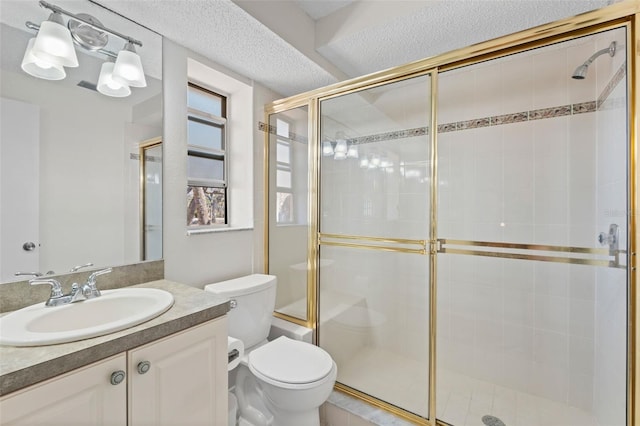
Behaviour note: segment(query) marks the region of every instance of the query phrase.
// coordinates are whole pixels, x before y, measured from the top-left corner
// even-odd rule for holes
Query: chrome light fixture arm
[[[96,23],[87,20],[77,15],[67,11],[55,5],[49,3],[43,0],[39,0],[39,5],[44,8],[48,9],[55,13],[60,13],[100,31],[106,32],[110,34],[120,38],[128,42],[142,47],[142,42],[139,41],[123,34],[105,27]]]
[[[114,59],[117,58],[117,53],[101,48],[94,52],[96,52],[102,54],[106,56]],[[26,27],[37,32],[40,28],[40,25],[30,21],[26,21],[25,24]]]

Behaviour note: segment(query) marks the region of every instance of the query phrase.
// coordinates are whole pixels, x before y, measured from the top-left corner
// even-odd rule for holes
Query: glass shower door
[[[308,316],[307,308],[308,270],[307,260],[308,256],[309,216],[308,212],[309,192],[309,175],[308,106],[303,106],[269,115],[269,135],[268,154],[269,162],[268,247],[268,273],[277,276],[278,282],[275,311],[290,319],[294,318],[306,323]]]
[[[438,195],[438,263],[437,418],[454,425],[491,424],[550,426],[626,425],[627,265],[627,124],[625,28],[619,28],[439,74]],[[584,79],[571,78],[576,68],[601,49],[605,54],[595,59]],[[617,54],[609,55],[611,43],[618,45]]]
[[[162,258],[162,142],[158,142],[141,147],[142,156],[141,161],[141,173],[143,205],[143,247],[142,260],[157,260]]]
[[[338,365],[338,387],[386,402],[388,408],[399,407],[422,419],[429,417],[429,258],[428,254],[430,199],[430,75],[425,75],[400,82],[388,84],[321,101],[320,106],[321,139],[319,226],[319,296],[318,333],[319,345],[330,353]]]

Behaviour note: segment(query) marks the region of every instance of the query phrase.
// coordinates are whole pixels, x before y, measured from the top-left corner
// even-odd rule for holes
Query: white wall
[[[262,120],[263,105],[277,96],[228,70],[166,39],[163,46],[164,121],[164,216],[163,220],[164,240],[165,278],[200,287],[205,284],[260,271],[261,260],[256,261],[263,251],[258,249],[262,231],[261,217],[254,210],[257,203],[252,201],[261,193],[254,189],[256,175],[261,176],[260,169],[252,171],[262,160],[255,157],[256,145],[262,146],[262,133],[257,131],[258,120]],[[243,150],[231,152],[231,185],[241,182],[242,188],[231,195],[238,198],[231,206],[231,228],[240,227],[244,229],[191,235],[187,235],[186,220],[186,193],[187,111],[186,100],[189,65],[190,58],[218,73],[237,81],[238,85],[248,88],[234,97],[233,90],[225,90],[223,81],[218,89],[230,93],[230,129],[231,145],[241,146],[242,140],[249,141]],[[208,85],[217,86],[214,80]]]

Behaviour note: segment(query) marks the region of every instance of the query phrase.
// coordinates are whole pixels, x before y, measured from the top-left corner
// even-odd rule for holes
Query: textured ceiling
[[[256,81],[282,94],[297,93],[336,82],[336,78],[301,53],[242,9],[229,0],[97,0],[96,2],[141,24],[163,35],[169,39],[217,62],[238,73]]]
[[[291,1],[269,0],[129,0],[93,0],[142,24],[172,40],[286,96],[317,88],[344,79],[388,68],[605,6],[611,1],[605,0],[428,0],[414,1],[392,0],[301,0]],[[305,12],[303,23],[300,17],[301,9]]]
[[[605,6],[607,0],[565,0],[561,1],[531,0],[507,1],[474,0],[470,1],[430,1],[412,2],[405,11],[394,14],[392,10],[385,11],[383,2],[367,5],[369,10],[376,7],[385,18],[369,25],[365,24],[349,29],[347,24],[341,22],[339,31],[327,24],[338,19],[330,15],[320,20],[319,25],[333,31],[327,37],[327,43],[316,47],[323,56],[351,77],[355,77],[446,52],[553,21]],[[356,16],[363,13],[361,4],[355,3],[339,11],[339,15]]]

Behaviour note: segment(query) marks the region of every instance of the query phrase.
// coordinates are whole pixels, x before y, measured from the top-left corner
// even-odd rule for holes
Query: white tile
[[[549,331],[536,330],[534,334],[534,360],[538,366],[552,366],[560,368],[566,368],[569,362],[568,357],[568,339],[566,335]]]
[[[534,306],[535,300],[534,293],[532,292],[515,289],[507,289],[504,293],[504,319],[507,323],[530,327],[533,328],[534,324]]]
[[[533,108],[544,108],[553,106],[564,105],[569,102],[568,91],[568,84],[571,79],[567,77],[568,73],[567,68],[567,55],[565,49],[556,49],[550,50],[548,49],[533,56],[533,72],[535,77],[533,81],[534,89],[533,104]]]
[[[567,150],[568,119],[564,117],[539,120],[533,121],[535,163],[534,170],[536,188],[547,188],[566,189],[568,180],[567,169]]]
[[[527,260],[510,259],[504,261],[503,265],[505,290],[519,290],[533,292],[534,286],[534,269],[535,263]],[[527,242],[531,240],[523,240]]]
[[[568,193],[560,186],[548,186],[536,185],[535,195],[534,222],[537,225],[567,224],[568,218]]]
[[[536,294],[535,305],[535,328],[548,331],[552,331],[558,333],[567,333],[568,329],[568,298],[542,295]]]
[[[502,88],[504,113],[528,111],[532,109],[533,105],[533,80],[534,82],[533,60],[532,56],[517,54],[502,63],[502,69],[503,73]],[[518,93],[520,96],[512,96],[513,93]]]
[[[563,264],[546,262],[536,262],[534,267],[535,269],[535,290],[537,295],[542,295],[563,297],[567,297],[568,295],[569,268],[567,264]]]
[[[555,245],[566,246],[568,242],[568,228],[565,223],[562,225],[536,225],[534,229],[534,242],[538,244],[549,245]]]
[[[593,377],[595,369],[595,350],[594,339],[588,339],[571,336],[569,340],[569,346],[570,368],[572,374],[584,374]]]
[[[589,375],[571,372],[570,375],[569,392],[568,403],[573,406],[590,412],[593,407],[593,393],[594,389],[593,376]]]
[[[456,314],[452,314],[451,319],[451,332],[452,340],[456,342],[463,343],[471,344],[475,339],[476,331],[476,325],[474,317],[460,315]]]
[[[503,229],[504,241],[509,242],[531,242],[535,240],[535,228],[533,225],[529,224],[505,223],[505,227]]]
[[[552,366],[543,364],[535,364],[532,377],[532,388],[535,394],[555,401],[566,402],[568,391],[568,382],[569,384],[568,372],[565,368]]]
[[[508,323],[504,325],[504,334],[505,354],[512,357],[517,357],[523,360],[533,360],[534,328],[511,324]]]
[[[589,225],[593,227],[595,225],[596,199],[596,194],[595,187],[591,186],[579,186],[573,185],[568,193],[569,201],[569,212],[568,216],[569,222],[573,225]],[[590,242],[593,242],[593,235],[589,235],[591,238]]]
[[[501,322],[503,318],[503,302],[502,289],[496,287],[481,285],[479,284],[474,286],[474,292],[473,296],[474,300],[476,314],[478,320],[486,320],[494,322]]]
[[[595,332],[595,304],[593,300],[577,299],[570,299],[569,332],[572,336],[576,336],[593,340]]]
[[[591,267],[580,265],[570,265],[569,269],[570,271],[570,296],[572,299],[576,298],[578,299],[593,300],[595,296],[595,271]]]
[[[503,350],[504,343],[503,330],[503,321],[493,321],[481,319],[476,320],[476,346],[478,350],[486,352],[495,356],[496,357],[500,356]]]
[[[596,187],[596,121],[593,114],[587,114],[573,115],[569,121],[568,164],[569,182],[572,188],[576,186],[591,188]],[[590,100],[597,99],[595,97]]]
[[[503,80],[502,63],[490,62],[481,66],[475,66],[476,82],[474,94],[477,108],[476,109],[477,117],[485,117],[495,115],[504,114],[503,104],[503,98],[501,89],[503,85]]]

